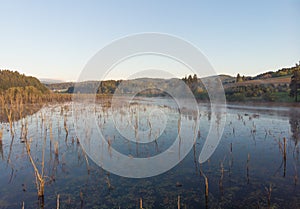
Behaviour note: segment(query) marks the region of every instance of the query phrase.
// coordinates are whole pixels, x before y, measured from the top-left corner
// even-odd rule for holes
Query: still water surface
[[[45,208],[56,208],[56,196],[60,193],[60,208],[139,208],[142,197],[144,208],[177,208],[179,195],[181,208],[300,208],[300,190],[298,176],[300,172],[299,150],[300,128],[300,108],[294,107],[269,107],[263,106],[257,107],[234,105],[228,105],[226,112],[220,112],[219,120],[226,118],[225,128],[219,145],[208,161],[200,165],[198,158],[206,138],[212,118],[209,106],[205,104],[199,104],[199,132],[195,133],[196,143],[186,157],[176,166],[170,170],[160,175],[152,177],[139,179],[121,177],[108,172],[97,166],[84,152],[77,136],[80,131],[84,131],[86,105],[73,117],[71,103],[44,106],[37,112],[22,119],[14,122],[15,133],[13,138],[9,130],[9,124],[5,123],[0,124],[3,130],[2,143],[0,143],[0,208],[21,208],[23,200],[26,208],[39,208],[33,168],[29,161],[25,145],[22,141],[22,125],[28,124],[27,138],[31,141],[31,154],[39,168],[42,160],[41,150],[45,139],[45,173],[47,183],[45,187]],[[139,99],[127,109],[113,110],[100,104],[93,107],[95,121],[106,140],[110,141],[111,147],[107,147],[108,151],[112,148],[125,155],[134,158],[146,158],[165,152],[175,140],[178,134],[178,117],[182,123],[191,127],[191,133],[197,117],[193,112],[180,113],[173,102],[167,99]],[[130,133],[126,127],[137,123],[140,139],[149,140],[149,143],[134,143],[124,137],[137,137],[135,132]],[[130,114],[131,122],[121,123],[118,130],[115,126],[116,121],[122,121],[122,115]],[[205,198],[205,182],[202,173],[208,178],[209,188],[209,195]],[[284,155],[284,138],[286,138],[286,159]],[[82,124],[82,128],[74,126],[74,119],[77,124]],[[58,156],[55,152],[56,144],[58,145]],[[68,130],[67,135],[64,126],[65,122]],[[125,130],[125,136],[120,133]],[[151,134],[148,132],[151,125]],[[120,130],[121,124],[124,129]]]

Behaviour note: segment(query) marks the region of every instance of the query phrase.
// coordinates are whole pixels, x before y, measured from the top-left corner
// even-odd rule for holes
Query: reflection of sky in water
[[[85,208],[89,208],[93,205],[97,205],[102,208],[115,208],[122,207],[136,208],[140,197],[142,196],[145,208],[174,208],[177,204],[177,195],[181,196],[182,207],[193,208],[205,207],[204,186],[204,180],[199,174],[201,168],[209,180],[209,193],[208,208],[214,208],[218,206],[225,208],[254,208],[258,206],[267,208],[267,194],[265,188],[272,184],[271,206],[275,208],[298,208],[300,196],[299,182],[295,186],[295,176],[300,174],[299,145],[295,146],[295,138],[299,136],[299,125],[300,121],[299,107],[283,108],[261,107],[257,109],[238,106],[230,106],[227,110],[226,126],[220,143],[210,160],[202,165],[198,165],[198,157],[207,135],[210,117],[209,106],[205,104],[199,104],[200,114],[200,130],[195,146],[181,163],[169,171],[159,176],[143,179],[128,179],[109,174],[98,167],[90,160],[90,174],[88,174],[85,159],[80,146],[76,140],[71,111],[58,105],[45,107],[35,114],[27,117],[30,138],[32,138],[32,152],[34,159],[41,160],[41,146],[46,132],[46,175],[53,181],[45,187],[45,208],[54,208],[56,203],[56,194],[60,193],[62,208],[81,208],[80,191],[83,195]],[[32,166],[29,162],[24,145],[20,139],[20,133],[21,121],[14,123],[16,133],[12,143],[7,124],[0,124],[4,127],[2,143],[0,159],[0,208],[21,208],[21,202],[25,201],[25,208],[36,208],[37,199]],[[178,114],[175,104],[160,98],[154,99],[147,98],[140,101],[146,108],[145,114],[151,112],[150,99],[152,104],[160,107],[168,117],[166,121],[166,127],[158,138],[157,143],[153,141],[138,146],[133,142],[126,140],[112,128],[113,121],[109,112],[98,118],[101,130],[107,135],[111,137],[113,147],[124,154],[136,157],[147,157],[164,151],[173,143],[177,134]],[[285,136],[287,140],[287,157],[285,166],[282,154],[283,140]],[[59,155],[56,160],[53,147],[56,140],[59,144]],[[65,141],[64,120],[66,114],[69,134]],[[186,116],[181,119],[189,125],[193,124],[193,117]],[[147,130],[148,125],[147,121],[140,120],[140,130]],[[220,188],[221,166],[222,162],[224,169],[224,177]],[[52,127],[52,142],[50,138],[50,123]],[[114,189],[108,189],[108,180]],[[169,109],[168,104],[175,105]],[[97,114],[102,113],[97,108]],[[248,154],[250,158],[247,164]]]

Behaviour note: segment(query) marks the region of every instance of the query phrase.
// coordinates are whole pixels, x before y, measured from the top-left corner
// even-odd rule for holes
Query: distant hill
[[[46,93],[50,91],[36,78],[31,76],[25,76],[24,74],[20,74],[20,73],[16,71],[4,70],[0,70],[0,90],[4,91],[12,87],[23,87],[30,86],[35,87],[35,88],[43,93]]]
[[[243,86],[265,85],[269,85],[278,86],[278,85],[289,86],[293,72],[296,71],[300,71],[300,65],[296,64],[296,66],[291,67],[287,68],[283,68],[276,71],[269,71],[252,77],[250,76],[240,76],[240,78],[235,77],[235,81],[230,83],[223,83],[225,89],[227,88]]]
[[[300,69],[298,63],[296,66],[288,68],[283,68],[276,71],[275,72],[271,71],[257,75],[258,76],[253,77],[253,80],[260,79],[276,78],[277,77],[287,76],[291,77],[291,76],[295,70],[299,70]]]
[[[44,83],[45,86],[49,89],[53,91],[61,91],[66,90],[72,87],[74,87],[75,83],[73,82],[62,82],[60,83]]]
[[[271,101],[277,101],[283,98],[286,101],[290,99],[289,96],[291,77],[295,70],[300,70],[300,63],[292,67],[280,69],[276,71],[270,71],[254,76],[249,76],[239,75],[235,77],[225,74],[214,76],[199,78],[195,75],[190,75],[187,77],[181,79],[189,86],[196,98],[203,99],[209,99],[203,82],[207,79],[220,79],[222,83],[228,100],[235,101],[253,99]],[[122,93],[126,94],[127,93],[137,92],[142,87],[149,89],[138,95],[156,96],[154,95],[164,95],[160,91],[153,90],[152,86],[156,83],[162,84],[163,88],[167,90],[176,88],[177,83],[180,79],[178,78],[169,79],[149,78],[137,78],[139,79],[125,80],[119,80],[99,81],[87,81],[79,83],[69,82],[46,84],[47,87],[53,91],[59,92],[74,93],[74,91],[82,93],[88,93],[113,94],[120,83],[122,83]],[[73,87],[77,86],[77,88]]]
[[[62,80],[54,79],[40,78],[39,77],[40,82],[44,84],[50,84],[61,83],[65,82]]]

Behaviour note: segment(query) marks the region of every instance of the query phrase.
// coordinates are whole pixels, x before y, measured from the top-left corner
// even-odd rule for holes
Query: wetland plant
[[[246,169],[247,171],[247,175],[246,173],[247,177],[247,184],[251,183],[250,182],[249,171],[250,157],[250,155],[248,152],[247,163]]]
[[[140,209],[143,209],[143,202],[141,197],[139,203],[140,203],[139,206],[140,204]]]
[[[36,165],[36,164],[32,157],[31,153],[31,149],[30,144],[31,138],[29,142],[28,141],[28,140],[25,141],[27,153],[31,164],[32,164],[33,167],[36,180],[36,185],[38,193],[38,198],[43,201],[44,193],[45,180],[44,171],[45,164],[44,161],[45,143],[44,142],[43,149],[42,159],[41,166],[41,170],[40,172]]]
[[[271,199],[272,187],[272,183],[271,185],[270,183],[269,188],[265,187],[266,193],[267,191],[267,195],[268,209],[272,208],[271,207]]]

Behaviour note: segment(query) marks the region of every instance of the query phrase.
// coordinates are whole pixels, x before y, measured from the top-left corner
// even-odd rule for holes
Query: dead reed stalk
[[[208,201],[209,189],[209,185],[207,176],[205,175],[201,169],[200,170],[200,174],[204,177],[205,185],[205,196],[206,204],[206,208],[208,208]]]
[[[247,171],[247,184],[249,184],[250,183],[249,170],[250,159],[250,155],[248,152],[247,163],[247,169],[246,167]]]
[[[294,184],[297,185],[298,180],[298,176],[297,167],[298,166],[294,165],[295,174],[294,175]]]
[[[3,128],[1,128],[0,131],[0,142],[2,142],[3,132]]]
[[[59,209],[60,205],[60,194],[58,194],[57,197],[57,204],[56,209]]]
[[[54,145],[54,149],[55,155],[58,159],[59,151],[59,146],[57,140]]]
[[[284,145],[283,150],[283,155],[284,169],[283,177],[285,177],[286,173],[286,168],[287,154],[286,148],[287,146],[286,142],[286,138],[283,138],[283,143],[284,143],[283,147]]]
[[[181,116],[179,116],[178,122],[177,126],[178,124],[178,134],[180,137],[181,125]]]
[[[140,200],[140,209],[143,209],[143,202],[141,197]]]
[[[105,180],[107,184],[109,190],[113,190],[113,186],[112,186],[109,178],[108,175],[105,177]]]
[[[269,188],[265,187],[265,189],[267,193],[268,208],[269,209],[271,208],[271,196],[272,190],[272,186],[270,183]]]
[[[36,184],[38,192],[38,197],[40,198],[44,196],[44,192],[45,180],[43,175],[44,173],[44,158],[42,161],[42,172],[40,173],[31,155],[31,151],[30,144],[27,139],[25,142],[26,146],[27,153],[30,161],[33,167],[36,179]]]
[[[5,106],[5,110],[6,114],[10,127],[10,131],[13,136],[14,134],[13,127],[12,112],[12,107],[9,108],[6,104]]]
[[[223,183],[224,173],[224,169],[223,162],[221,162],[220,165],[220,170],[221,174],[219,182],[219,187],[221,192],[223,192]]]
[[[86,163],[88,174],[90,174],[90,168],[88,158],[86,153],[83,149],[81,146],[82,150]]]
[[[65,114],[64,119],[64,128],[66,132],[66,136],[65,140],[67,140],[68,135],[69,131],[68,133],[67,121],[67,118]]]
[[[177,206],[178,209],[180,209],[180,195],[178,195]]]

